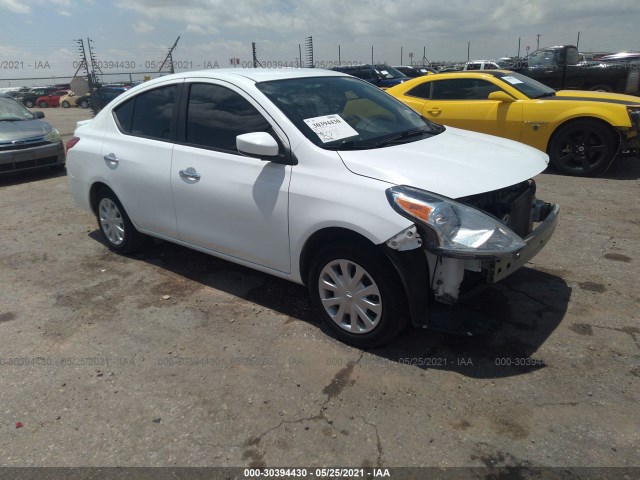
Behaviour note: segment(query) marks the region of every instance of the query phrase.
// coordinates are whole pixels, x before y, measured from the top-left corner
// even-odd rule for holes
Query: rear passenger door
[[[180,239],[190,244],[241,260],[283,272],[290,272],[288,221],[288,189],[292,166],[279,164],[240,154],[236,148],[236,135],[254,132],[269,132],[283,146],[285,136],[277,134],[265,111],[248,95],[234,86],[221,82],[194,81],[186,83],[182,100],[184,106],[180,114],[179,140],[174,149],[171,173],[171,183]]]
[[[180,82],[145,91],[119,105],[114,109],[112,118],[108,118],[102,151],[102,167],[105,171],[105,178],[112,179],[112,187],[135,225],[143,230],[171,238],[176,238],[177,229],[171,194],[170,173],[173,145],[173,135]]]

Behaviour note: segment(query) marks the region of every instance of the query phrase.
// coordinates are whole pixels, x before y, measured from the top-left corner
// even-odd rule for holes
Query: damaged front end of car
[[[485,283],[494,283],[503,279],[524,265],[539,252],[550,239],[557,224],[559,207],[536,199],[536,186],[534,180],[528,180],[512,186],[454,200],[416,188],[402,185],[389,188],[386,192],[388,201],[396,212],[413,222],[412,226],[386,242],[388,249],[399,251],[422,249],[426,255],[429,277],[427,283],[433,300],[440,305],[455,305],[459,301],[465,285],[477,285],[478,281]],[[433,306],[429,306],[425,315],[414,315],[413,324],[423,326],[430,324],[429,316],[433,314]],[[415,313],[422,309],[414,308]]]

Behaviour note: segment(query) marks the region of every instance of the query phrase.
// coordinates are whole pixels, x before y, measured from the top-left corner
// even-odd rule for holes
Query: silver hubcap
[[[99,217],[102,230],[110,243],[117,246],[123,243],[125,234],[124,223],[121,213],[116,204],[111,199],[103,198],[99,204]]]
[[[349,260],[343,259],[336,259],[327,264],[322,270],[319,277],[318,285],[321,302],[326,312],[335,323],[343,329],[353,334],[363,334],[372,331],[379,323],[382,312],[382,303],[379,289],[369,273],[359,265]]]

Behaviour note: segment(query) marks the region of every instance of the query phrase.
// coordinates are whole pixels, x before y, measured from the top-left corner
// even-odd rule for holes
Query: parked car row
[[[45,87],[23,88],[7,94],[20,102],[25,106],[29,108],[39,107],[40,108],[53,108],[58,107],[69,108],[73,107],[88,108],[92,105],[91,94],[79,96],[67,88],[60,88],[60,86],[54,87]],[[118,85],[105,85],[95,90],[94,95],[94,103],[98,105],[103,106],[111,100],[128,89],[130,86]]]

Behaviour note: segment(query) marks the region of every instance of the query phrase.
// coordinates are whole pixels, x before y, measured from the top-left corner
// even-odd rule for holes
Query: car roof
[[[445,75],[452,76],[498,76],[498,74],[510,74],[515,73],[509,70],[503,69],[493,69],[489,70],[461,70],[444,72],[437,77],[442,79]]]
[[[255,83],[277,80],[300,78],[335,76],[345,76],[342,73],[330,70],[311,68],[283,68],[279,69],[259,68],[227,68],[225,69],[213,69],[178,73],[164,76],[145,82],[140,85],[148,85],[158,83],[163,83],[171,79],[190,78],[207,78],[225,80],[242,83],[249,81]]]

